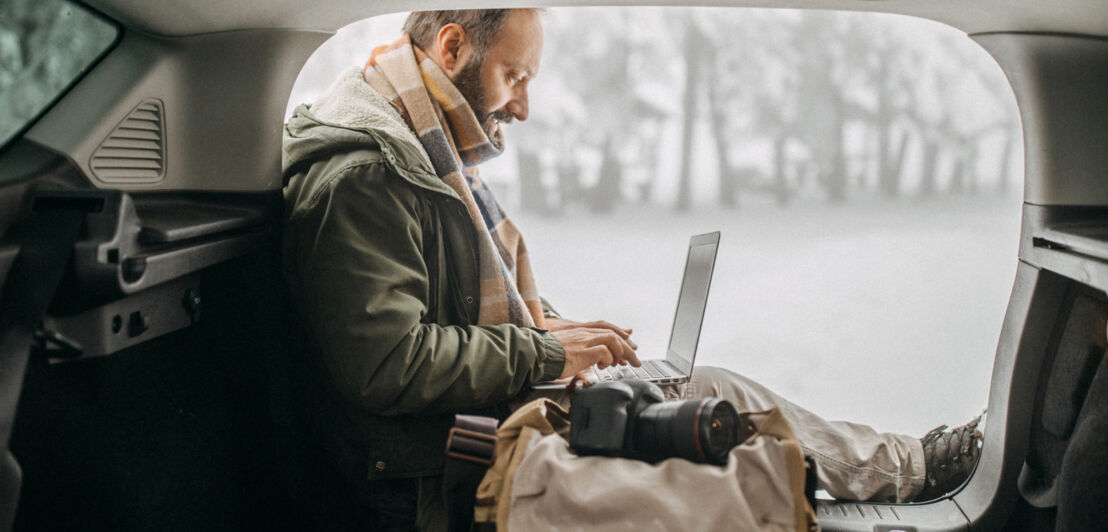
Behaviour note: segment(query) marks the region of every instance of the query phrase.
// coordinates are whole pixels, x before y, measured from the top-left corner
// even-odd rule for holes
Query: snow
[[[936,199],[926,202],[860,200],[840,206],[814,201],[785,209],[753,203],[732,211],[706,207],[682,216],[660,206],[625,207],[608,217],[581,212],[558,218],[512,215],[525,235],[542,292],[565,316],[575,319],[604,319],[632,329],[642,357],[662,358],[667,343],[689,235],[716,230],[723,232],[696,364],[724,367],[757,379],[787,398],[825,417],[867,423],[881,430],[920,435],[939,424],[960,424],[979,413],[986,405],[993,358],[1017,263],[1020,202],[1016,196]]]

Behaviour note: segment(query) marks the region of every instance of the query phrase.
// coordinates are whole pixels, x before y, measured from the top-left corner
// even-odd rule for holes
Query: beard
[[[479,123],[486,132],[491,135],[496,126],[497,122],[508,124],[514,119],[507,109],[489,110],[488,107],[485,88],[481,79],[481,71],[483,62],[479,63],[472,63],[462,69],[454,81],[454,85],[465,99],[473,111]]]

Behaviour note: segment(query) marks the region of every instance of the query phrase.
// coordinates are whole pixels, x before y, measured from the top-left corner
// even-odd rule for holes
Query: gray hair
[[[409,33],[413,44],[425,50],[429,49],[436,39],[441,28],[451,23],[457,23],[465,32],[475,52],[476,65],[484,61],[487,52],[503,22],[512,9],[488,9],[486,10],[452,10],[411,12],[403,26],[403,31]]]

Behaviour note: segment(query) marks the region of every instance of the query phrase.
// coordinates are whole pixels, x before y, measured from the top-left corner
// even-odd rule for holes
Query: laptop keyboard
[[[595,370],[601,381],[611,381],[629,378],[638,378],[643,379],[675,377],[666,367],[653,360],[644,361],[642,367],[624,366],[614,366],[601,370]]]

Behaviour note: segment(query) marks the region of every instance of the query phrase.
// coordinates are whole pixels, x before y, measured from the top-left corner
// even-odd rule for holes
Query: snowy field
[[[681,216],[660,207],[627,207],[607,216],[582,213],[556,218],[514,215],[527,240],[543,294],[567,317],[583,320],[601,318],[632,329],[642,357],[664,357],[689,235],[720,229],[721,243],[696,364],[722,366],[755,378],[786,397],[826,417],[868,423],[881,430],[919,435],[940,424],[961,424],[985,408],[996,344],[1017,265],[1019,199],[984,197],[889,203],[857,201],[838,206],[815,202],[780,209],[772,205],[749,204],[738,210],[703,209]]]

